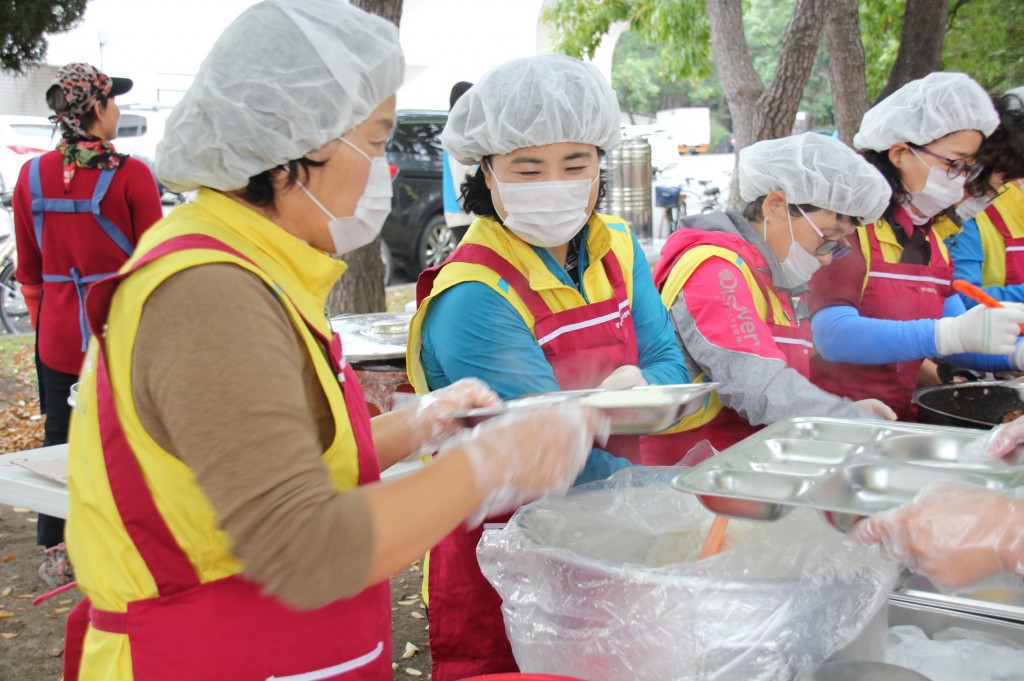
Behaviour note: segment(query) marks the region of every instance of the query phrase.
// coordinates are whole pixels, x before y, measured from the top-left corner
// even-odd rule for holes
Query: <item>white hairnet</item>
[[[884,152],[898,142],[925,145],[949,134],[964,130],[977,130],[987,137],[998,127],[999,119],[988,93],[975,81],[964,73],[934,72],[923,78],[909,82],[866,112],[860,128],[852,141],[857,148]]]
[[[741,198],[748,203],[773,191],[782,191],[791,204],[807,204],[843,215],[857,217],[864,225],[873,222],[882,215],[889,203],[891,192],[889,184],[877,169],[841,141],[816,133],[810,132],[780,139],[761,141],[739,151],[738,179]]]
[[[1013,95],[1017,97],[1017,102],[1011,102],[1008,107],[1012,110],[1013,109],[1024,108],[1024,86],[1021,86],[1010,89],[1004,95]]]
[[[386,99],[395,93],[403,80],[404,61],[395,25],[349,5],[347,0],[265,0],[248,8],[225,29],[204,61],[192,86],[171,114],[156,161],[158,177],[175,192],[205,186],[224,191],[243,188],[252,176],[306,155],[364,121]]]
[[[459,162],[468,165],[479,163],[484,156],[509,153],[520,148],[567,142],[591,144],[608,153],[621,142],[619,106],[615,92],[596,67],[565,55],[547,54],[511,60],[489,71],[458,100],[452,109],[441,137],[442,146]]]

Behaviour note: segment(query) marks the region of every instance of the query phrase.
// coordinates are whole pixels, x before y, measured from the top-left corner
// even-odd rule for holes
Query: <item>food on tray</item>
[[[1006,411],[1001,419],[1001,423],[1008,423],[1024,415],[1024,409],[1019,408]]]

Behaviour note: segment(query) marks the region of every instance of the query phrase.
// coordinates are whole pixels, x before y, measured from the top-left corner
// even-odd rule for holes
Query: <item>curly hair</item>
[[[992,98],[1001,122],[995,132],[983,141],[976,156],[976,163],[981,164],[984,168],[978,177],[967,183],[966,187],[972,196],[983,196],[992,192],[990,184],[993,173],[1002,174],[1004,183],[1024,177],[1024,102],[1015,94],[1004,94]]]
[[[239,196],[250,204],[264,208],[275,206],[276,192],[274,185],[274,178],[276,174],[282,171],[287,173],[284,187],[292,187],[300,180],[305,184],[308,180],[310,168],[323,166],[327,161],[316,161],[305,157],[298,159],[292,160],[283,165],[270,169],[251,177],[246,187],[238,192]]]
[[[877,151],[866,149],[861,151],[861,155],[882,174],[892,190],[892,195],[886,213],[890,212],[897,206],[906,203],[910,198],[910,191],[906,186],[899,171],[889,158],[889,150]]]
[[[492,200],[490,190],[486,184],[486,180],[482,169],[483,163],[489,163],[492,156],[486,156],[473,174],[466,174],[466,181],[461,184],[459,201],[465,211],[479,216],[491,218],[500,223],[502,219],[498,216]],[[601,204],[607,192],[606,174],[603,168],[599,172],[599,187],[597,199],[597,205]],[[599,152],[599,156],[603,156],[603,152]]]

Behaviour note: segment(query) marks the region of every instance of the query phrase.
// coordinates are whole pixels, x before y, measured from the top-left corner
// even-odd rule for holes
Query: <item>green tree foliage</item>
[[[899,50],[905,4],[905,0],[860,0],[860,17],[862,40],[865,49],[866,71],[869,98],[873,101],[885,86]]]
[[[1021,37],[1024,33],[1024,16],[1020,4],[1003,0],[960,0],[951,2],[950,23],[945,40],[942,59],[942,69],[952,71],[961,71],[969,74],[990,92],[1001,93],[1011,88],[1024,85],[1024,53],[1021,49]]]
[[[47,48],[46,34],[66,31],[74,27],[80,20],[85,10],[88,0],[0,0],[0,69],[11,72],[20,73],[44,60]]]

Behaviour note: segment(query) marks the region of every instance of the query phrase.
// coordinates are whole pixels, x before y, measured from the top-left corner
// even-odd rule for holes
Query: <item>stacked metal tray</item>
[[[466,427],[472,427],[485,420],[513,411],[528,409],[543,409],[570,402],[575,402],[598,409],[610,418],[612,434],[650,434],[669,428],[686,415],[689,405],[711,392],[719,383],[710,383],[655,385],[622,389],[595,389],[564,391],[534,394],[506,401],[495,407],[478,408],[455,413],[452,417]]]
[[[932,483],[948,481],[1005,491],[1024,484],[1024,453],[1016,452],[1006,459],[979,462],[965,461],[960,458],[966,446],[986,434],[974,429],[908,423],[811,417],[800,417],[777,422],[674,478],[671,484],[676,489],[695,494],[706,508],[719,515],[762,520],[776,520],[797,506],[817,509],[828,522],[844,533],[860,518],[895,507],[911,499],[922,489]]]

